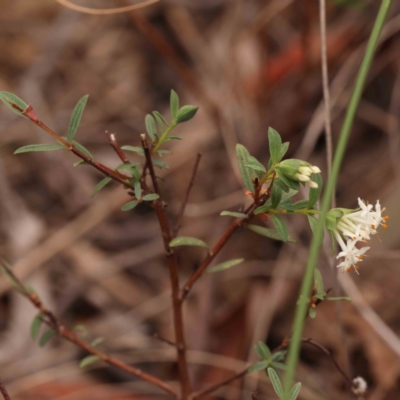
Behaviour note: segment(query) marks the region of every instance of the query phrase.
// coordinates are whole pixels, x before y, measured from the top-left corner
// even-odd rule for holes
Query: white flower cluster
[[[370,204],[366,204],[358,197],[359,209],[345,214],[341,217],[333,233],[342,251],[338,254],[337,258],[343,258],[343,260],[337,267],[342,271],[348,272],[352,266],[357,273],[358,268],[357,263],[361,262],[365,253],[370,247],[357,248],[356,245],[359,242],[365,242],[370,239],[370,235],[376,235],[377,229],[381,224],[385,229],[387,227],[386,223],[388,216],[382,217],[382,210],[378,199],[375,208]]]

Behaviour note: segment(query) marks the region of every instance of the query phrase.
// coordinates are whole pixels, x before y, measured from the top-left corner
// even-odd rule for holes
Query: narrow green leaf
[[[79,161],[74,163],[73,166],[74,168],[80,165],[87,164],[89,164],[83,160],[81,160]]]
[[[13,276],[9,274],[6,268],[4,268],[0,263],[0,270],[1,272],[7,279],[17,291],[23,295],[25,295],[26,291],[24,287],[23,287],[16,281],[15,280]],[[4,263],[4,259],[2,262]],[[9,264],[8,267],[10,268]]]
[[[165,142],[167,142],[171,140],[181,140],[183,139],[179,136],[169,135],[166,139],[165,137]]]
[[[279,174],[279,180],[280,180],[287,186],[291,189],[298,191],[299,191],[300,185],[298,181],[293,181],[295,180],[290,179],[283,174]]]
[[[283,240],[280,236],[277,231],[264,227],[250,224],[245,227],[263,236],[265,236],[271,239],[278,240]],[[296,243],[296,241],[293,237],[289,236],[287,238],[287,242]]]
[[[191,237],[175,237],[169,244],[170,247],[187,246],[194,246],[203,247],[208,249],[208,245],[203,241],[199,239]]]
[[[268,130],[268,135],[270,152],[271,158],[274,164],[279,163],[281,159],[282,147],[282,141],[280,136],[278,132],[277,131],[270,127]]]
[[[138,200],[141,199],[142,191],[141,185],[140,181],[136,181],[134,184],[134,190],[135,196]]]
[[[254,215],[258,215],[267,212],[271,207],[271,202],[269,201],[267,201],[266,204],[263,205],[254,210]]]
[[[246,163],[245,166],[246,167],[250,168],[256,171],[260,171],[265,173],[266,171],[265,167],[260,163],[258,162],[250,161]]]
[[[240,258],[238,259],[233,259],[219,264],[213,267],[208,269],[206,272],[206,274],[210,274],[226,270],[232,267],[241,263],[245,260],[244,258]]]
[[[31,144],[33,145],[29,145],[21,147],[14,152],[14,154],[18,154],[30,152],[54,151],[57,150],[66,149],[65,146],[57,144]]]
[[[40,330],[41,326],[43,322],[42,317],[45,315],[41,312],[37,314],[37,315],[33,320],[31,324],[30,330],[31,336],[32,339],[36,339],[37,336]]]
[[[310,188],[308,204],[308,208],[313,208],[314,206],[317,202],[320,196],[322,189],[323,183],[322,178],[320,173],[316,174],[311,175],[311,181],[315,182],[318,184],[318,188]]]
[[[249,367],[248,372],[248,373],[252,373],[252,372],[266,369],[268,366],[268,362],[266,361],[261,361]]]
[[[83,153],[92,160],[95,158],[93,156],[88,149],[76,141],[74,140],[72,140],[72,143],[75,147],[77,149],[81,152]]]
[[[300,392],[301,388],[301,382],[297,382],[292,388],[289,394],[289,400],[296,400]]]
[[[294,209],[297,210],[304,209],[308,208],[308,200],[302,200],[295,202],[293,205]]]
[[[139,202],[136,200],[132,200],[134,201],[131,201],[123,205],[121,208],[122,211],[127,211],[133,209],[137,206]]]
[[[172,153],[171,151],[167,150],[157,150],[157,155],[159,155],[161,157],[165,155],[168,155]]]
[[[223,211],[219,214],[222,216],[228,216],[236,218],[247,218],[247,215],[243,213],[238,212],[224,211]]]
[[[252,174],[250,170],[246,165],[248,163],[250,155],[248,151],[243,145],[237,143],[236,148],[236,153],[240,172],[244,183],[247,189],[251,191],[252,193],[254,190],[254,185],[252,179]]]
[[[286,154],[289,147],[290,142],[286,142],[281,145],[281,150],[280,159],[282,160],[283,158]]]
[[[278,178],[275,178],[274,185],[277,185],[283,192],[288,193],[288,192],[293,189],[291,189],[284,183]]]
[[[67,136],[68,142],[70,142],[71,143],[75,135],[80,123],[89,95],[85,95],[78,101],[74,109],[70,119],[68,132]]]
[[[268,368],[267,372],[270,379],[273,387],[275,391],[279,398],[283,400],[283,390],[282,385],[280,381],[279,377],[275,370],[272,368]]]
[[[182,123],[188,121],[194,117],[199,107],[191,105],[184,105],[178,112],[176,118],[176,122],[177,124]]]
[[[272,362],[271,364],[271,368],[272,367],[277,369],[286,370],[286,365],[284,363],[278,362]]]
[[[156,128],[154,117],[152,115],[148,114],[145,118],[145,122],[146,130],[149,136],[152,140],[153,141],[155,140]]]
[[[255,346],[255,349],[257,353],[260,357],[261,358],[265,360],[271,360],[272,358],[272,354],[269,348],[264,342],[260,341],[259,340],[258,345]]]
[[[112,178],[106,177],[97,184],[93,190],[91,196],[92,198],[103,188],[110,182],[112,181]]]
[[[158,127],[161,134],[164,130],[164,124],[167,129],[169,126],[168,122],[165,119],[158,111],[153,111],[153,115],[157,122]]]
[[[318,295],[321,294],[326,295],[326,293],[324,290],[324,285],[322,276],[319,270],[316,268],[314,271],[314,277],[316,290]]]
[[[39,343],[40,347],[44,347],[47,343],[56,333],[56,331],[52,329],[48,329],[41,337]]]
[[[168,170],[169,169],[169,165],[165,162],[161,160],[155,159],[152,160],[153,165],[159,167],[159,168],[163,168]]]
[[[82,338],[86,338],[88,335],[88,333],[86,327],[82,324],[77,324],[73,326],[72,330],[75,332],[79,332],[79,334]]]
[[[271,202],[272,208],[277,208],[280,202],[281,202],[282,195],[282,191],[278,186],[274,184],[272,187],[271,194]]]
[[[325,300],[333,301],[337,301],[342,300],[351,301],[351,298],[349,297],[326,297]]]
[[[282,241],[286,242],[288,239],[288,229],[286,223],[278,216],[273,214],[271,215],[272,221],[276,229],[278,234]]]
[[[98,337],[95,339],[90,343],[92,347],[95,347],[101,343],[105,340],[103,337]]]
[[[81,367],[79,368],[84,368],[100,360],[100,357],[96,355],[91,355],[82,359],[79,365]]]
[[[282,351],[278,351],[272,354],[272,359],[275,361],[280,361],[284,359],[287,353],[287,350],[280,350]]]
[[[171,90],[170,97],[170,108],[172,117],[175,121],[178,114],[179,106],[179,98],[177,93],[173,90]]]
[[[132,163],[130,164],[122,164],[116,167],[115,169],[118,170],[126,170],[131,173],[136,180],[139,180],[141,176],[141,175],[136,167],[137,166],[141,166],[141,163]]]
[[[307,215],[308,222],[309,222],[311,230],[314,235],[316,228],[318,221],[319,220],[315,217],[310,215]],[[321,236],[321,242],[323,241],[324,237],[324,232]]]
[[[159,195],[155,193],[150,193],[152,194],[148,194],[143,197],[143,200],[146,201],[153,201],[158,199],[159,197]]]
[[[141,147],[125,145],[121,147],[122,150],[134,152],[141,156],[144,156],[144,151]]]
[[[289,191],[285,193],[282,194],[282,200],[280,201],[285,201],[290,199],[295,196],[298,192],[298,190],[289,189]]]
[[[12,93],[5,91],[0,91],[0,100],[10,109],[15,113],[26,118],[28,118],[27,117],[13,107],[12,108],[12,103],[18,105],[21,109],[26,110],[28,106],[24,101]]]

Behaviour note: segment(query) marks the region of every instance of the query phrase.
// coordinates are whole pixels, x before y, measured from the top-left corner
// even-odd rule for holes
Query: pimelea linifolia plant
[[[285,358],[290,337],[284,338],[281,345],[274,349],[270,349],[262,341],[254,348],[261,360],[227,380],[194,393],[189,379],[182,305],[194,285],[204,274],[221,272],[242,262],[244,258],[229,260],[217,265],[212,265],[214,259],[236,229],[242,228],[250,230],[268,239],[295,243],[282,216],[303,215],[307,218],[312,232],[315,228],[320,212],[317,207],[323,184],[319,167],[298,159],[284,159],[290,143],[283,143],[279,134],[270,127],[268,131],[270,158],[266,166],[259,162],[241,143],[236,146],[237,161],[246,191],[244,195],[252,196],[252,204],[242,212],[224,210],[221,215],[233,218],[233,222],[213,248],[202,240],[193,237],[177,236],[188,194],[173,229],[166,211],[165,203],[154,168],[169,169],[168,164],[160,158],[169,155],[168,145],[171,140],[182,139],[171,134],[177,125],[191,120],[199,109],[191,104],[180,107],[178,95],[171,90],[170,105],[172,119],[168,123],[167,118],[155,111],[145,117],[146,134],[139,135],[142,142],[119,146],[115,134],[109,134],[110,144],[121,160],[121,164],[114,169],[101,164],[85,147],[74,139],[88,99],[88,95],[81,98],[73,111],[66,136],[58,135],[37,116],[32,106],[11,93],[2,91],[0,99],[14,112],[26,118],[50,134],[55,140],[55,144],[33,144],[16,149],[15,154],[45,151],[71,151],[80,159],[73,167],[88,164],[100,171],[105,177],[93,188],[92,197],[111,182],[123,185],[131,199],[121,209],[131,213],[141,203],[148,203],[155,210],[164,244],[166,260],[170,273],[174,324],[180,387],[179,389],[155,377],[105,354],[97,347],[103,340],[99,337],[89,343],[82,338],[83,327],[79,326],[69,329],[42,303],[38,294],[19,280],[7,263],[3,262],[1,268],[20,294],[26,297],[39,311],[32,323],[31,332],[33,340],[38,336],[42,323],[50,328],[42,334],[39,343],[42,347],[55,335],[74,343],[89,354],[80,363],[82,368],[101,360],[149,382],[157,386],[174,397],[184,399],[198,399],[213,392],[226,383],[257,370],[265,370],[279,399],[285,398],[277,370],[285,370]],[[369,247],[363,245],[381,226],[386,227],[387,216],[383,216],[379,201],[373,206],[359,198],[357,209],[334,208],[327,213],[324,222],[332,240],[332,256],[335,251],[335,242],[340,246],[337,267],[341,272],[355,271],[358,275],[359,264]],[[206,248],[208,252],[198,269],[182,284],[179,280],[180,267],[175,253],[179,246],[197,246]],[[319,270],[314,271],[314,287],[310,296],[300,296],[298,303],[308,303],[308,317],[315,318],[317,305],[326,300],[350,300],[344,297],[329,297]],[[304,339],[303,342],[313,345],[331,357],[336,367],[352,387],[352,383],[325,347],[311,339]],[[298,383],[293,386],[288,395],[291,400],[296,400],[302,385]],[[308,188],[308,196],[304,199],[293,201],[302,186]],[[131,162],[126,154],[134,152],[141,162]],[[264,222],[270,220],[275,229],[266,227]],[[199,162],[197,158],[193,179]]]

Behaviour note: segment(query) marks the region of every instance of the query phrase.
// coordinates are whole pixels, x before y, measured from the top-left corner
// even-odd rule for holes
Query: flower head
[[[377,234],[377,228],[381,225],[385,228],[388,217],[382,217],[382,210],[378,200],[374,209],[373,205],[364,203],[359,197],[358,202],[360,208],[356,210],[336,209],[335,211],[340,210],[343,214],[337,221],[336,226],[332,231],[333,235],[340,246],[341,251],[336,258],[344,258],[337,266],[341,271],[349,272],[352,266],[358,274],[358,263],[362,261],[364,255],[369,247],[359,248],[355,245],[359,242],[365,242],[370,239],[370,235]]]

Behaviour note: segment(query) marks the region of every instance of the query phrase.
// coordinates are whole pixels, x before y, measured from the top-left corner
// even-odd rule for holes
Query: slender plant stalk
[[[186,355],[186,347],[182,311],[182,301],[180,297],[179,268],[177,258],[174,250],[170,248],[169,244],[172,239],[172,234],[167,216],[165,210],[164,204],[158,184],[153,165],[150,151],[145,134],[141,134],[141,141],[154,190],[159,195],[159,199],[155,200],[153,203],[158,219],[163,239],[166,259],[170,274],[171,287],[172,293],[173,315],[175,338],[178,359],[179,375],[181,387],[181,400],[186,400],[191,392],[191,387],[188,370],[188,365]]]
[[[136,376],[158,387],[176,398],[178,397],[176,390],[168,384],[157,378],[144,372],[143,371],[106,354],[82,340],[77,333],[67,328],[41,301],[37,295],[29,290],[25,285],[14,273],[7,265],[1,265],[1,269],[8,275],[20,293],[29,300],[38,311],[42,313],[43,317],[43,322],[55,331],[58,335],[60,337],[76,345],[86,352],[97,357],[106,363],[127,372],[128,374]],[[7,400],[5,388],[0,386],[0,391],[6,400]]]
[[[322,203],[321,213],[311,245],[308,261],[301,288],[301,295],[308,297],[312,287],[314,270],[319,256],[321,240],[323,233],[325,216],[330,206],[332,197],[335,189],[339,171],[343,158],[355,115],[362,93],[366,79],[384,23],[390,7],[392,0],[383,0],[373,27],[363,60],[359,71],[347,111],[345,116],[333,162],[331,174],[328,179]],[[303,302],[297,308],[294,321],[293,334],[290,344],[287,361],[287,371],[284,378],[284,385],[285,398],[287,398],[292,384],[298,360],[304,321],[307,309],[307,304]]]
[[[8,393],[4,385],[0,382],[0,391],[4,399],[5,400],[11,400],[11,398]]]

